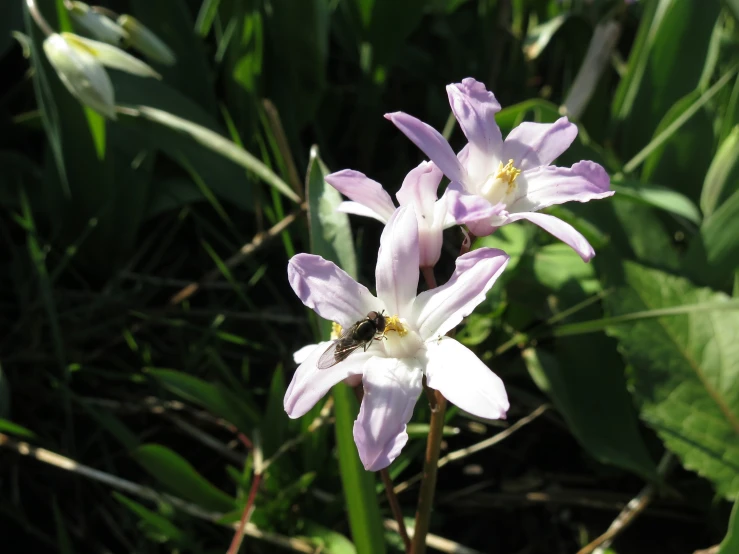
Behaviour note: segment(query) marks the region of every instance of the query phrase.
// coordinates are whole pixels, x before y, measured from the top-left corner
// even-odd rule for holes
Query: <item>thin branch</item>
[[[630,525],[647,507],[650,504],[657,492],[656,484],[650,483],[642,489],[638,495],[628,502],[609,527],[608,530],[586,546],[579,550],[577,554],[592,554],[597,551],[601,552],[610,546],[614,539]],[[671,468],[674,462],[674,457],[671,453],[667,452],[663,457],[658,466],[658,474],[664,476]]]
[[[155,490],[95,469],[45,449],[36,447],[24,442],[17,441],[0,432],[0,447],[4,447],[14,451],[21,455],[30,457],[63,470],[70,471],[82,476],[104,484],[121,491],[155,502],[165,502],[182,511],[200,519],[221,525],[219,521],[225,514],[206,511],[198,506],[166,493],[161,493]],[[247,523],[244,530],[245,534],[272,544],[298,552],[309,554],[314,554],[317,550],[306,541],[289,537],[275,533],[260,530],[253,523]],[[236,524],[232,524],[228,527],[236,528]]]
[[[253,469],[253,477],[248,498],[243,510],[241,518],[229,548],[226,554],[238,554],[239,549],[244,535],[244,531],[249,521],[254,508],[255,499],[263,474],[263,457],[259,432],[255,428],[254,435],[254,441],[253,458],[254,462]]]
[[[307,209],[307,204],[303,203],[299,208],[288,215],[269,229],[254,236],[250,242],[242,246],[238,252],[225,261],[224,265],[229,268],[233,268],[241,263],[260,248],[265,245],[268,241],[278,235],[299,218]],[[197,282],[191,282],[171,297],[168,303],[171,305],[177,305],[190,297],[206,284],[217,279],[222,274],[218,268],[215,268],[207,273]]]
[[[426,544],[430,547],[441,552],[451,554],[483,554],[482,552],[470,548],[440,536],[429,533],[426,536]],[[387,519],[383,523],[385,528],[394,532],[398,532],[399,527],[396,521]],[[409,532],[412,537],[414,529],[410,526]]]
[[[450,453],[438,460],[438,469],[449,463],[463,458],[490,447],[502,441],[541,415],[552,406],[545,404],[540,406],[529,415],[521,419],[503,431],[487,439],[468,447]],[[394,490],[397,495],[422,479],[424,473],[419,473],[406,481],[396,486]]]
[[[164,416],[178,427],[191,436],[200,443],[217,452],[226,458],[240,465],[245,463],[247,456],[243,454],[236,452],[210,435],[206,433],[175,415],[165,413]]]

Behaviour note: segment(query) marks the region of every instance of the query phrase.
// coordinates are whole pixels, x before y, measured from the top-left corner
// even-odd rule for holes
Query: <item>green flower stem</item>
[[[431,417],[422,477],[422,481],[415,520],[415,525],[411,551],[412,554],[423,554],[426,550],[426,537],[429,530],[431,512],[435,490],[441,442],[443,434],[444,419],[447,401],[439,391],[429,391],[434,395],[435,402],[431,407]]]

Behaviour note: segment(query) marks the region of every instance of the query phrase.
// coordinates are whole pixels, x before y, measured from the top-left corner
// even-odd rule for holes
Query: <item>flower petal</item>
[[[315,349],[323,347],[325,351],[331,341],[326,341],[315,344],[309,344],[302,347],[298,350],[293,353],[293,359],[295,363],[299,365],[303,363]]]
[[[426,376],[428,386],[439,391],[450,401],[462,409],[476,416],[488,419],[505,419],[509,404],[504,385],[500,378],[487,367],[473,352],[454,339],[446,337],[427,342],[427,355]]]
[[[501,250],[489,248],[480,248],[457,258],[455,272],[447,283],[437,288],[422,292],[416,299],[413,306],[414,321],[421,337],[426,340],[445,334],[456,326],[484,300],[485,296],[507,265],[510,257]]]
[[[384,116],[399,128],[411,141],[429,157],[450,180],[465,183],[467,179],[465,170],[449,144],[438,131],[427,124],[414,117],[402,112],[394,112]]]
[[[349,201],[344,201],[337,206],[336,211],[360,216],[373,218],[386,224],[388,219],[364,205],[357,202]]]
[[[390,196],[384,189],[381,184],[367,177],[363,173],[352,170],[343,170],[326,176],[325,181],[351,200],[363,205],[382,217],[381,221],[386,222],[395,210],[395,206]]]
[[[419,259],[418,226],[413,206],[406,206],[397,209],[386,225],[381,236],[376,269],[376,285],[378,298],[383,302],[391,315],[407,314],[411,304],[416,296],[419,276]]]
[[[451,183],[447,189],[447,193],[449,196],[449,212],[458,223],[467,225],[486,224],[493,218],[505,212],[506,206],[501,203],[493,205],[486,198],[476,195],[467,193],[456,183]],[[490,232],[479,234],[473,231],[478,236],[485,236],[493,232],[493,228],[490,228]]]
[[[524,212],[512,214],[507,218],[506,223],[525,219],[539,226],[565,243],[572,247],[585,262],[590,261],[595,254],[594,250],[585,237],[569,224],[551,215],[534,212]]]
[[[560,204],[570,201],[586,202],[590,200],[603,198],[613,195],[614,191],[609,190],[610,184],[610,179],[604,168],[595,162],[583,161],[575,164],[570,168],[551,166],[543,167],[525,172],[522,176],[522,185],[518,187],[513,200],[509,201],[507,209],[510,213],[521,212],[533,212],[555,204]]]
[[[336,384],[343,380],[362,373],[365,363],[376,354],[370,351],[364,352],[360,350],[350,355],[346,360],[326,369],[317,369],[316,363],[329,345],[325,348],[317,347],[313,349],[303,363],[298,367],[288,388],[284,400],[284,408],[289,417],[294,419],[300,417],[306,413]]]
[[[501,132],[495,120],[495,114],[502,108],[493,93],[488,91],[483,83],[479,82],[472,78],[464,78],[461,83],[450,84],[446,88],[451,108],[467,139],[478,153],[489,156],[498,155],[502,143]]]
[[[288,265],[288,279],[292,288],[303,303],[325,319],[336,322],[344,328],[348,328],[358,321],[366,317],[368,312],[381,308],[379,303],[366,287],[358,283],[333,263],[315,255],[302,253],[292,257]]]
[[[569,121],[565,116],[550,124],[523,122],[511,131],[506,138],[502,150],[502,160],[513,159],[516,167],[524,171],[548,165],[568,149],[578,134],[577,126]]]
[[[377,471],[390,465],[399,454],[408,439],[406,425],[412,416],[415,404],[422,390],[422,381],[423,373],[418,360],[373,357],[365,363],[363,374],[364,394],[359,414],[354,425],[354,437],[360,458],[366,470]]]
[[[77,48],[84,48],[97,58],[99,62],[105,66],[109,67],[143,77],[150,77],[161,79],[161,75],[145,63],[117,47],[102,42],[89,39],[70,33],[62,33],[63,37]]]
[[[412,204],[418,218],[431,219],[433,216],[434,205],[437,200],[437,191],[443,174],[439,168],[432,162],[424,161],[408,173],[403,182],[400,189],[396,195],[397,200],[401,206],[405,205]]]
[[[443,174],[434,163],[425,161],[409,172],[396,196],[401,206],[412,204],[417,217],[419,237],[419,263],[421,267],[433,267],[440,257],[443,238],[444,218],[446,214],[446,200],[437,200],[437,191]]]

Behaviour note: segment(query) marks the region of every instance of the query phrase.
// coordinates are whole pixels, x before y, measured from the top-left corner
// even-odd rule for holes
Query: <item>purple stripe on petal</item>
[[[425,341],[446,333],[455,327],[483,301],[485,296],[507,265],[510,257],[501,250],[489,248],[480,248],[457,258],[455,271],[447,283],[437,288],[420,293],[413,304],[413,318],[419,333]]]
[[[610,179],[604,168],[595,162],[587,161],[575,163],[571,168],[552,166],[548,166],[525,172],[521,177],[521,183],[513,199],[508,203],[507,208],[509,213],[538,211],[546,207],[571,201],[584,202],[608,197],[614,194],[610,189]]]
[[[548,124],[529,122],[523,122],[511,131],[503,143],[501,158],[504,162],[510,159],[514,159],[514,165],[519,169],[525,171],[548,165],[568,149],[578,134],[577,126],[569,122],[566,117],[562,117],[554,123]]]
[[[437,165],[450,180],[463,183],[467,180],[465,170],[449,144],[440,133],[427,124],[414,117],[402,112],[394,112],[384,116],[389,120],[400,130]]]
[[[438,341],[428,341],[427,346],[427,357],[426,376],[428,386],[439,391],[450,401],[462,409],[478,417],[489,419],[505,419],[510,404],[502,380],[486,366],[473,352],[452,338],[443,337]]]
[[[525,219],[537,225],[573,248],[584,261],[588,262],[595,254],[594,250],[585,237],[569,224],[551,215],[533,212],[513,213],[507,219],[507,223],[520,220]]]
[[[419,262],[418,225],[415,213],[412,205],[398,208],[386,225],[381,236],[376,269],[376,286],[378,298],[384,303],[391,315],[402,315],[408,313],[408,309],[416,295],[419,276]]]
[[[363,375],[364,395],[359,414],[354,425],[354,437],[362,463],[367,471],[377,471],[390,465],[400,453],[408,438],[406,426],[412,416],[414,407],[422,389],[423,371],[415,359],[371,358],[365,365]]]
[[[496,113],[500,111],[501,107],[494,94],[486,89],[484,84],[471,78],[466,78],[460,83],[451,84],[446,87],[451,108],[465,135],[471,144],[481,153],[487,156],[496,156],[502,144],[501,132],[495,120]]]
[[[495,228],[491,225],[491,221],[498,216],[506,214],[505,210],[506,206],[501,203],[494,205],[481,196],[466,193],[457,183],[451,183],[447,189],[449,206],[448,210],[457,223],[467,225],[476,236],[485,236],[493,232]]]
[[[288,264],[288,280],[295,293],[306,306],[312,309],[322,318],[339,323],[342,327],[347,328],[366,316],[368,312],[378,308],[378,302],[366,287],[358,283],[336,265],[316,255],[301,253],[292,257]]]
[[[326,176],[325,181],[351,200],[365,206],[383,218],[381,221],[387,221],[394,211],[395,206],[390,196],[385,190],[380,183],[369,178],[360,172],[352,170],[342,170]]]

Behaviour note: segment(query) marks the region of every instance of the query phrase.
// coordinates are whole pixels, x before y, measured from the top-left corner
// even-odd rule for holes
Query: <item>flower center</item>
[[[398,315],[394,315],[386,318],[385,327],[383,334],[384,337],[388,332],[393,331],[397,333],[401,338],[408,334],[408,330],[401,320]]]
[[[516,179],[523,171],[515,167],[513,159],[509,159],[505,166],[501,161],[495,173],[490,174],[482,185],[480,191],[481,196],[485,197],[491,204],[496,204],[500,202],[514,191],[516,187]]]
[[[332,340],[336,340],[341,337],[341,336],[343,329],[341,325],[336,322],[332,322],[332,328],[330,338]]]

